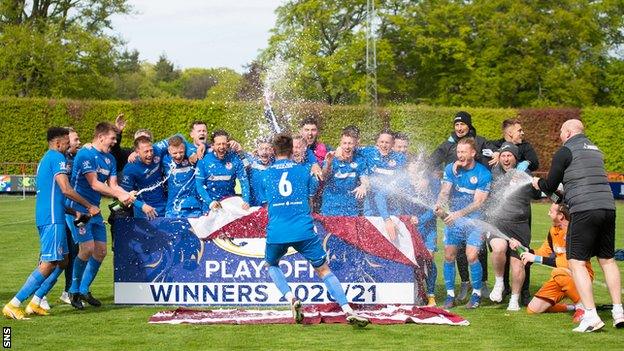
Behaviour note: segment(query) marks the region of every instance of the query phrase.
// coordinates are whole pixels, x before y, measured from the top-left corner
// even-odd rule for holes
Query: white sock
[[[481,289],[473,289],[472,293],[474,294],[478,294],[476,295],[481,296]]]
[[[290,302],[291,304],[295,298],[294,294],[290,291],[285,294],[285,296],[286,300]]]
[[[353,309],[351,308],[349,304],[344,304],[346,305],[342,305],[341,308],[344,313],[353,313]]]
[[[454,290],[447,290],[447,296],[455,297]]]
[[[31,300],[32,304],[33,302],[34,304],[39,306],[41,302],[41,298],[37,297],[38,296],[33,296]]]
[[[574,305],[575,309],[584,309],[584,307],[582,303],[582,302],[579,301],[579,302]]]
[[[16,307],[20,307],[21,303],[22,302],[15,297],[13,297],[9,303],[13,306]]]
[[[588,320],[593,320],[600,319],[600,317],[598,316],[596,308],[591,308],[593,309],[585,309],[584,317],[590,319]]]
[[[520,294],[514,294],[512,293],[510,297],[509,304],[518,304],[519,300]]]
[[[495,279],[495,286],[497,286],[504,285],[504,281],[502,276],[500,277],[496,276]]]
[[[623,307],[622,304],[614,304],[612,308],[612,313],[615,314],[620,314],[624,313]]]

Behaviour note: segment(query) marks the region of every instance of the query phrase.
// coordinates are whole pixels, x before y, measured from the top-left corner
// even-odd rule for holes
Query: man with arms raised
[[[276,160],[266,172],[264,183],[264,191],[266,195],[268,206],[268,221],[266,239],[265,261],[268,267],[269,275],[286,300],[290,302],[296,323],[300,323],[303,319],[301,302],[293,294],[279,265],[280,260],[291,246],[310,262],[319,276],[324,282],[329,292],[341,307],[350,323],[361,327],[366,326],[369,322],[366,318],[356,315],[348,304],[346,296],[339,281],[329,268],[327,261],[327,255],[323,248],[319,236],[315,234],[311,212],[310,201],[316,191],[317,181],[312,175],[310,166],[298,164],[291,160],[293,145],[292,138],[286,134],[279,134],[274,137],[273,145],[276,155]]]
[[[366,161],[360,157],[355,156],[355,152],[357,137],[354,133],[346,131],[342,133],[340,144],[341,152],[341,157],[335,157],[333,152],[329,152],[325,158],[323,168],[323,178],[325,181],[322,197],[322,204],[320,210],[321,214],[327,216],[358,216],[360,212],[358,202],[366,195],[368,184],[368,180],[366,176]]]
[[[37,226],[40,238],[40,261],[38,266],[30,275],[20,290],[3,309],[3,313],[7,318],[18,319],[25,319],[25,313],[20,307],[20,303],[35,293],[33,299],[25,309],[28,314],[48,315],[48,312],[39,306],[41,297],[45,296],[53,286],[61,272],[68,250],[65,232],[64,204],[66,197],[81,204],[85,209],[83,213],[95,216],[99,214],[99,208],[78,194],[70,185],[67,174],[67,166],[64,154],[69,148],[69,131],[65,128],[51,127],[47,132],[48,150],[38,164],[36,182],[37,192],[35,213]]]
[[[446,166],[438,199],[435,209],[436,214],[443,219],[446,225],[444,238],[445,252],[445,258],[443,270],[447,295],[444,305],[447,309],[453,307],[455,303],[454,285],[455,281],[455,261],[458,247],[465,243],[473,291],[466,308],[476,308],[480,305],[483,268],[477,257],[482,245],[482,230],[470,220],[477,219],[481,216],[481,208],[488,196],[490,190],[491,174],[487,168],[475,160],[476,146],[473,138],[464,138],[457,143],[457,174],[453,172],[454,164],[450,163]],[[443,209],[450,200],[450,213],[446,214]]]
[[[80,149],[76,156],[72,172],[71,183],[79,194],[95,205],[99,206],[102,195],[116,197],[125,204],[130,204],[134,199],[134,194],[127,192],[118,185],[115,159],[110,153],[111,148],[116,142],[116,128],[108,122],[101,122],[95,128],[95,136],[90,148],[85,147]],[[93,297],[90,291],[90,286],[96,276],[101,264],[107,253],[106,243],[107,241],[106,232],[101,214],[97,214],[85,226],[78,228],[73,223],[73,216],[66,216],[67,224],[70,228],[75,242],[79,243],[79,252],[74,262],[72,284],[69,292],[72,306],[78,309],[83,309],[82,299],[93,306],[100,306],[101,302]],[[68,199],[66,205],[78,212],[86,212],[85,208],[78,202]]]
[[[245,210],[249,208],[249,182],[243,164],[236,153],[229,152],[229,134],[225,131],[221,130],[217,130],[212,133],[212,151],[208,152],[197,164],[197,174],[195,179],[196,189],[204,204],[204,211],[215,210],[221,207],[220,201],[225,198],[235,195],[235,180],[238,179],[240,183],[242,191],[242,197],[244,202],[242,206]]]
[[[612,314],[614,327],[624,328],[624,314],[621,301],[621,281],[619,269],[614,259],[615,227],[615,204],[604,166],[603,154],[599,149],[584,133],[584,126],[580,120],[572,119],[562,123],[560,136],[563,145],[554,155],[548,176],[544,179],[533,178],[533,187],[546,193],[553,193],[562,183],[564,190],[564,200],[570,211],[570,224],[567,236],[567,259],[576,286],[579,292],[585,311],[582,321],[574,331],[579,332],[592,332],[603,328],[604,324],[596,312],[590,275],[585,264],[595,255],[605,275],[606,282],[613,304]]]

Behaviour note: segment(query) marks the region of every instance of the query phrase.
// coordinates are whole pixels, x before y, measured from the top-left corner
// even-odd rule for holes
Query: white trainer
[[[503,296],[504,284],[500,284],[496,283],[495,284],[491,291],[489,295],[490,300],[494,302],[498,303],[502,302],[503,298]]]
[[[573,331],[576,332],[594,332],[599,330],[603,328],[605,324],[604,323],[600,318],[594,319],[586,318],[586,314],[582,319],[578,327],[574,328]]]
[[[70,298],[69,297],[69,293],[67,291],[63,291],[63,292],[59,298],[59,300],[67,304],[71,304]]]
[[[51,308],[47,299],[45,295],[41,300],[39,306],[46,311],[49,311],[50,309]]]
[[[613,326],[616,328],[624,328],[624,313],[613,313],[612,311],[613,322]]]
[[[518,301],[511,301],[510,299],[507,309],[507,311],[520,311],[520,309],[521,309]]]

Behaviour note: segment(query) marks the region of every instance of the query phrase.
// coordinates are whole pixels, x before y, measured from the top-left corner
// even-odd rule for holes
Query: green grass
[[[363,330],[355,330],[346,325],[279,325],[237,326],[151,325],[146,322],[152,314],[169,307],[130,307],[113,305],[112,257],[107,257],[92,288],[96,296],[103,299],[104,306],[98,309],[88,308],[84,311],[76,311],[56,300],[61,292],[64,281],[63,277],[49,295],[53,307],[51,316],[33,318],[27,321],[2,320],[2,326],[12,326],[13,350],[76,350],[121,349],[125,350],[166,349],[175,350],[206,349],[289,349],[325,350],[382,349],[514,349],[622,349],[624,331],[612,329],[610,312],[600,312],[607,325],[604,332],[593,334],[578,334],[570,332],[574,326],[568,314],[550,314],[530,316],[524,312],[510,313],[505,310],[505,305],[486,304],[474,311],[458,307],[453,310],[469,320],[472,325],[465,327],[406,325],[384,326],[372,325]],[[19,199],[0,196],[0,278],[0,303],[4,304],[13,296],[37,263],[38,238],[34,222],[34,198]],[[546,204],[534,204],[533,246],[539,245],[546,235],[549,224]],[[534,265],[532,276],[532,292],[536,291],[548,277],[549,268]],[[618,205],[616,247],[624,248],[624,203]],[[594,285],[597,303],[610,303],[605,287]],[[438,282],[438,301],[442,300],[443,290],[442,275],[440,271]],[[595,262],[596,281],[604,282],[604,277]],[[441,252],[435,258],[441,262]],[[620,262],[620,268],[624,273],[624,265]],[[494,278],[490,270],[490,282]]]

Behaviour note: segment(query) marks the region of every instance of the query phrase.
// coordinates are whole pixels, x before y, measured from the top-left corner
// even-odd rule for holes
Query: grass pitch
[[[472,325],[466,327],[407,325],[382,326],[372,325],[359,331],[347,325],[263,325],[243,326],[151,325],[146,322],[153,313],[171,307],[130,307],[113,305],[113,284],[112,255],[108,255],[92,287],[95,296],[102,299],[104,306],[99,309],[88,307],[83,311],[78,311],[58,301],[64,285],[63,275],[48,297],[53,307],[50,316],[33,318],[26,321],[2,320],[2,327],[12,327],[12,348],[19,350],[137,350],[276,349],[337,350],[450,349],[485,350],[508,349],[624,349],[624,330],[614,330],[609,310],[600,313],[607,326],[603,332],[591,334],[578,334],[571,331],[574,325],[569,314],[549,314],[530,316],[524,311],[509,313],[505,304],[497,305],[486,302],[475,311],[456,306],[453,311],[468,319]],[[15,294],[37,263],[38,249],[38,236],[34,223],[34,198],[0,197],[0,302],[3,306]],[[547,213],[548,204],[533,204],[533,247],[538,246],[546,236],[550,223]],[[604,278],[597,262],[593,262],[597,273],[594,289],[597,304],[611,303],[604,285]],[[531,277],[531,291],[535,292],[549,276],[550,268],[534,265]],[[616,247],[624,248],[624,204],[618,203]],[[442,252],[437,252],[436,259],[439,269],[437,297],[439,303],[443,301],[444,291],[441,268]],[[490,266],[490,286],[493,286],[493,274]],[[619,262],[620,270],[624,274],[624,264]]]

